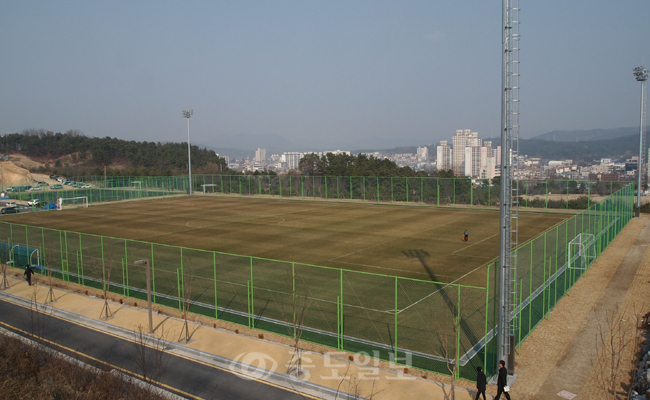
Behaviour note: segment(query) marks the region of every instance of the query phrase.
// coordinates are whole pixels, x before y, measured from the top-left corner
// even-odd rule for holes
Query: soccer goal
[[[218,185],[214,184],[202,184],[201,186],[203,189],[203,194],[210,193],[215,193],[215,187]]]
[[[570,268],[585,270],[591,265],[596,258],[596,242],[594,234],[580,233],[568,243],[568,263]]]
[[[83,207],[88,208],[88,196],[78,196],[80,197],[63,198],[59,198],[58,201],[59,210]]]

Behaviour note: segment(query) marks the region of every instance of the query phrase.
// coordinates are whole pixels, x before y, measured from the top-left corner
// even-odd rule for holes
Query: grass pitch
[[[483,266],[499,256],[499,211],[492,209],[462,209],[307,201],[195,196],[188,197],[96,206],[58,211],[14,215],[4,220],[9,222],[200,249],[278,260],[449,283],[485,286],[486,272]],[[570,214],[520,212],[519,239],[523,243],[566,219]],[[469,241],[464,243],[461,239],[465,229],[469,230]]]

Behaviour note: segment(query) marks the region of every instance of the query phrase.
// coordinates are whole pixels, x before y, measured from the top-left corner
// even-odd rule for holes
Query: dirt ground
[[[546,320],[542,322],[522,344],[515,366],[515,372],[518,377],[512,393],[514,399],[560,399],[560,391],[577,395],[576,399],[599,399],[604,393],[597,365],[600,342],[597,338],[601,331],[605,333],[605,343],[609,340],[607,336],[608,330],[600,327],[605,327],[607,318],[626,322],[624,329],[632,338],[636,333],[637,316],[650,310],[650,293],[648,286],[650,275],[650,254],[647,249],[650,241],[650,216],[645,215],[640,218],[632,220],[610,246],[589,269],[587,274],[577,282],[569,294],[562,299]],[[618,381],[622,392],[628,390],[630,379],[630,371],[634,374],[633,367],[634,346],[630,345],[626,350],[622,362],[623,370]]]
[[[11,161],[0,161],[0,181],[2,188],[11,186],[16,185],[28,185],[32,183],[34,179],[29,171],[16,165]]]

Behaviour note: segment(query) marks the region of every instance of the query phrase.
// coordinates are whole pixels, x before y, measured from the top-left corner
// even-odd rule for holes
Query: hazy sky
[[[390,142],[413,145],[449,139],[456,129],[473,129],[485,137],[497,136],[500,128],[501,2],[480,0],[262,1],[1,1],[0,6],[0,51],[3,59],[0,77],[0,132],[17,132],[31,128],[59,131],[78,129],[87,135],[151,141],[186,141],[187,127],[180,110],[192,107],[192,141],[216,147],[228,137],[276,133],[293,142],[314,143],[341,148],[357,143]],[[632,69],[640,64],[650,68],[650,0],[521,0],[521,133],[523,138],[558,129],[583,129],[639,126],[640,84],[633,79]]]

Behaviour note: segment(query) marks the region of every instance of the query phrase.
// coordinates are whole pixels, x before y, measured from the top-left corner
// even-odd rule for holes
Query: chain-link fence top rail
[[[494,185],[485,180],[474,180],[467,178],[407,177],[343,177],[288,175],[192,175],[192,189],[194,193],[258,196],[277,196],[285,198],[313,199],[339,201],[359,201],[407,204],[490,206],[498,206],[500,188],[498,181]],[[89,203],[164,196],[189,192],[188,176],[153,177],[115,177],[90,176],[86,177],[73,177],[72,180],[91,184],[93,189],[55,190],[45,187],[40,191],[28,191],[26,186],[15,186],[11,196],[21,200],[36,198],[44,202],[56,202],[57,197],[68,197],[87,196]],[[519,180],[519,203],[522,208],[585,209],[624,187],[628,182],[536,179]]]
[[[496,340],[494,336],[497,307],[496,262],[487,265],[486,287],[466,286],[324,267],[94,235],[2,222],[0,226],[0,256],[3,262],[15,266],[36,265],[40,272],[65,280],[141,299],[146,299],[146,283],[144,267],[133,263],[140,260],[150,260],[153,302],[289,336],[302,333],[302,339],[342,350],[364,352],[371,356],[447,374],[457,361],[456,377],[474,379],[476,366],[483,366],[489,374],[496,368]],[[549,312],[594,260],[588,254],[599,255],[633,216],[633,189],[630,185],[524,244],[517,251],[517,277],[513,333],[519,344]],[[577,251],[569,255],[569,243],[583,233]]]

